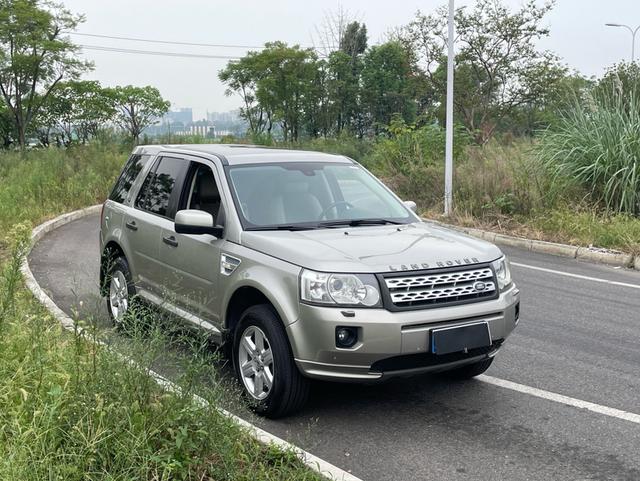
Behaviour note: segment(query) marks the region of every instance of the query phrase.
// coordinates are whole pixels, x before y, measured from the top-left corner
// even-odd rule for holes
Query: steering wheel
[[[325,220],[327,215],[331,210],[336,208],[341,205],[344,205],[347,209],[351,209],[356,207],[354,205],[346,201],[335,201],[325,208],[320,214],[318,218],[318,220]]]

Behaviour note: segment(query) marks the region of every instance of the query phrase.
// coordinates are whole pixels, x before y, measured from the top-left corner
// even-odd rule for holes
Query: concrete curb
[[[21,265],[21,272],[27,286],[37,300],[44,305],[59,322],[65,330],[83,333],[82,327],[76,325],[74,321],[62,311],[38,284],[29,266],[28,256],[34,245],[48,233],[68,223],[86,216],[100,212],[102,205],[95,205],[90,207],[61,215],[34,228],[31,236],[31,245]],[[338,481],[361,481],[359,478],[304,450],[272,434],[221,408],[215,407],[221,414],[231,419],[240,426],[251,436],[262,444],[274,445],[281,449],[294,452],[307,467],[327,478]],[[180,387],[156,372],[147,369],[147,372],[162,388],[172,392],[180,392]],[[205,399],[194,395],[193,400],[203,406],[210,406]],[[135,365],[135,361],[117,352],[115,353],[125,361]],[[97,341],[108,348],[103,342]]]
[[[587,247],[580,247],[563,244],[511,236],[473,228],[463,227],[426,218],[425,221],[461,232],[494,243],[541,253],[577,259],[589,262],[640,270],[640,256],[609,250]]]

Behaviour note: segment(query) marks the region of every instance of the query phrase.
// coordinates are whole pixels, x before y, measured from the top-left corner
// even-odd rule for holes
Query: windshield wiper
[[[268,226],[250,227],[245,230],[250,231],[270,231],[281,230],[294,231],[311,230],[319,228],[315,225],[271,225],[273,226]]]
[[[320,222],[318,227],[336,227],[345,226],[352,227],[372,225],[399,225],[404,223],[399,222],[388,219],[380,218],[369,218],[367,219],[347,219],[331,221]]]

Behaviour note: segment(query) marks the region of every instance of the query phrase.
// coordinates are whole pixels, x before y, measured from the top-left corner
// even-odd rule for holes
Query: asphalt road
[[[315,383],[309,404],[300,415],[279,421],[261,421],[261,427],[366,480],[553,480],[640,480],[640,424],[474,380],[457,384],[430,375],[371,386]],[[514,277],[522,292],[521,321],[487,374],[505,380],[640,415],[640,273],[504,247],[514,264]],[[47,235],[36,245],[30,256],[30,266],[39,283],[66,313],[106,318],[104,301],[98,297],[98,216],[90,216],[69,224]],[[597,280],[610,280],[638,287],[611,285]],[[562,272],[587,277],[583,278],[563,276]]]

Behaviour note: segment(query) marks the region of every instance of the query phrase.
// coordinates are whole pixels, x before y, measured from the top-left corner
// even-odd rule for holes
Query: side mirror
[[[174,224],[176,233],[197,235],[202,234],[209,234],[218,238],[222,237],[224,231],[224,227],[214,225],[213,216],[207,212],[201,210],[189,209],[181,210],[176,213]]]
[[[408,200],[403,202],[404,205],[413,212],[415,213],[417,210],[417,206],[415,202],[410,200]]]

